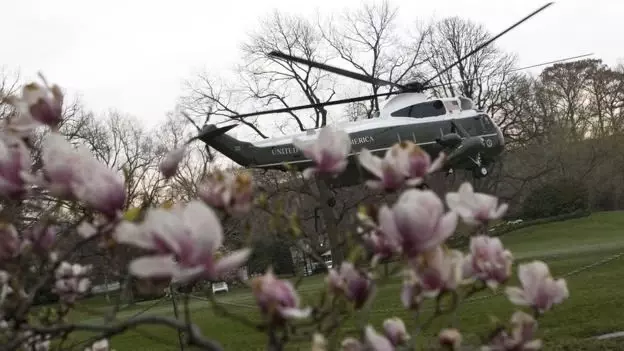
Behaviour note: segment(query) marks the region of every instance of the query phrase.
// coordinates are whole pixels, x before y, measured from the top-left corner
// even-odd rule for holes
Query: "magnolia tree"
[[[185,312],[178,317],[147,315],[126,319],[116,318],[117,305],[106,318],[106,323],[91,324],[72,319],[69,313],[79,305],[91,286],[90,268],[72,260],[72,252],[91,242],[134,246],[143,253],[130,262],[127,270],[134,278],[169,282],[188,292],[200,281],[217,281],[244,266],[252,251],[251,247],[228,253],[222,251],[223,231],[220,222],[226,217],[246,215],[255,205],[270,210],[248,174],[217,173],[202,183],[196,200],[164,208],[146,206],[141,216],[127,217],[122,211],[126,198],[123,178],[98,161],[85,149],[73,146],[58,132],[63,96],[58,86],[50,86],[43,80],[44,85],[32,83],[23,87],[21,96],[8,98],[18,113],[4,124],[0,136],[0,191],[4,198],[0,246],[0,348],[10,350],[34,350],[63,349],[74,333],[91,333],[93,338],[87,350],[109,350],[109,340],[115,336],[145,325],[167,326],[179,332],[183,343],[207,350],[222,350],[220,342],[203,333],[193,320],[187,298],[181,300]],[[414,143],[402,142],[395,145],[381,159],[365,149],[356,160],[379,179],[366,184],[380,191],[401,192],[396,203],[377,207],[363,206],[354,219],[355,226],[349,238],[349,259],[327,274],[322,295],[303,305],[293,282],[280,279],[268,268],[265,274],[251,280],[250,289],[257,304],[260,321],[253,321],[233,314],[212,298],[213,308],[225,318],[234,318],[266,335],[265,344],[269,350],[281,350],[299,335],[314,350],[404,350],[416,348],[420,333],[435,317],[454,312],[464,299],[480,291],[501,289],[512,275],[512,254],[503,247],[499,239],[486,236],[488,224],[502,216],[508,207],[493,196],[474,192],[470,183],[464,183],[457,191],[446,194],[444,200],[423,186],[429,173],[439,170],[446,160],[443,153],[434,161]],[[510,303],[519,306],[508,322],[497,327],[482,344],[471,346],[487,350],[535,350],[542,346],[536,335],[537,319],[569,296],[565,280],[553,278],[544,262],[534,261],[517,267],[521,287],[506,287],[504,291]],[[82,221],[71,233],[79,239],[74,246],[62,250],[55,245],[56,230],[53,213],[19,233],[20,223],[13,223],[11,213],[41,192],[76,204],[98,214]],[[378,261],[383,259],[395,259],[402,272],[403,290],[394,297],[412,316],[422,314],[426,300],[431,300],[435,308],[431,317],[409,332],[403,320],[389,316],[380,328],[368,322],[367,313],[375,303],[375,293],[384,282],[377,278]],[[296,145],[316,165],[304,172],[304,179],[321,181],[345,171],[350,150],[350,140],[345,132],[325,126],[316,142],[310,144],[296,141]],[[476,230],[467,253],[449,249],[444,244],[454,233],[460,221]],[[40,126],[46,129],[40,169],[31,169],[29,136]],[[437,332],[440,348],[455,349],[468,347],[459,328],[447,328]],[[186,145],[170,152],[161,162],[160,169],[165,179],[173,176],[187,149]],[[35,297],[46,286],[51,286],[60,299],[57,305],[47,307],[49,313],[41,314],[33,304]],[[297,225],[290,214],[275,210],[275,229],[279,235],[296,235]],[[338,333],[350,314],[360,313],[356,333]]]

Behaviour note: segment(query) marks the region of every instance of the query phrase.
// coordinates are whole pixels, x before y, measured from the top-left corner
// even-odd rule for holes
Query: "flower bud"
[[[394,346],[402,345],[409,340],[409,336],[406,330],[405,323],[399,318],[395,317],[393,318],[387,319],[383,322],[384,334],[390,341]]]
[[[22,97],[11,96],[8,100],[17,110],[21,114],[29,117],[36,122],[47,125],[54,128],[58,126],[62,119],[62,107],[64,96],[59,86],[55,85],[49,87],[44,77],[40,75],[44,85],[40,85],[34,82],[25,85],[22,90]]]
[[[186,144],[171,151],[164,157],[159,166],[159,169],[166,179],[173,177],[177,171],[180,163],[183,159],[186,153]]]
[[[450,350],[459,350],[462,340],[462,336],[458,329],[451,328],[442,329],[439,334],[438,339],[441,346],[446,348]]]

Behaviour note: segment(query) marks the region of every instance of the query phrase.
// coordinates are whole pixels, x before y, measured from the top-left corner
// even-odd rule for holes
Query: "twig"
[[[217,343],[204,337],[197,326],[193,325],[188,325],[183,322],[173,318],[157,316],[148,316],[127,320],[116,325],[80,324],[69,324],[50,327],[33,327],[29,329],[37,334],[48,335],[56,335],[78,331],[101,333],[97,339],[111,338],[110,337],[124,332],[130,329],[134,329],[142,325],[158,325],[170,327],[179,331],[186,331],[189,333],[188,344],[196,346],[209,351],[220,351],[224,349]],[[20,338],[12,342],[7,345],[3,345],[0,350],[15,350],[28,338]]]

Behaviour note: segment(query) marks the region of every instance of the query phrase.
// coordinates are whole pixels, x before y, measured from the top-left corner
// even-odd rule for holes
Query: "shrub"
[[[564,214],[572,213],[576,211],[586,211],[589,207],[589,197],[587,187],[581,182],[570,179],[562,179],[546,184],[531,191],[524,201],[522,207],[522,217],[525,219],[533,219],[557,216]]]

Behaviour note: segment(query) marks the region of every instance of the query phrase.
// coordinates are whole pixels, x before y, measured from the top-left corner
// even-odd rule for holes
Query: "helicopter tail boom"
[[[239,124],[235,124],[224,127],[218,127],[212,124],[209,124],[204,126],[201,132],[195,139],[198,139],[202,141],[208,146],[213,148],[240,165],[245,167],[252,163],[252,160],[248,157],[250,149],[255,148],[251,143],[238,140],[226,134],[230,130],[236,127]]]

